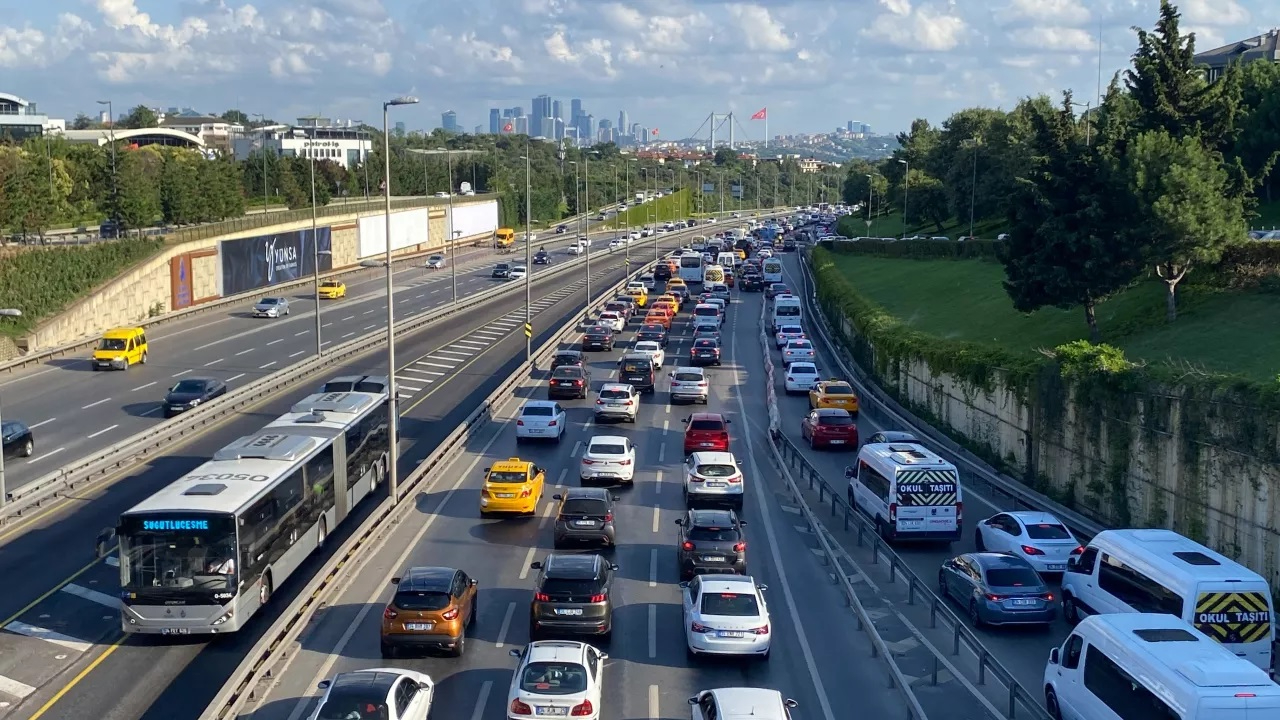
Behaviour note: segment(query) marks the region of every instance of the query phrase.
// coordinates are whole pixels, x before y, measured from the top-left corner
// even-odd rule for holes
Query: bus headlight
[[[231,619],[233,615],[233,611],[228,611],[212,623],[213,626],[218,626],[226,622]]]

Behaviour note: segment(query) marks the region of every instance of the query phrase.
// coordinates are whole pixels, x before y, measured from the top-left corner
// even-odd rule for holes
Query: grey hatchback
[[[680,529],[678,535],[678,561],[681,580],[687,580],[697,574],[713,573],[747,575],[746,543],[742,528],[747,523],[739,519],[733,510],[723,509],[696,509],[687,511],[685,517],[674,520]]]
[[[543,561],[531,563],[530,568],[539,571],[533,600],[530,607],[530,638],[535,641],[550,633],[589,635],[599,636],[606,644],[610,639],[612,630],[612,587],[617,566],[598,554],[568,554],[552,553]]]
[[[1056,598],[1034,567],[1026,559],[1007,553],[977,552],[964,554],[945,561],[939,571],[938,579],[940,595],[955,601],[964,608],[975,627],[986,625],[1036,624],[1046,625],[1053,622],[1057,615]]]
[[[616,539],[613,504],[618,498],[602,488],[579,487],[568,489],[564,494],[555,494],[552,498],[560,502],[553,533],[554,547],[558,549],[573,543],[602,543],[607,547],[613,548]]]

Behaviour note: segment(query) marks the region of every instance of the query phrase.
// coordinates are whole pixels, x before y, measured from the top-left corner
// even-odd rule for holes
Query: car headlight
[[[125,360],[124,356],[116,356],[113,360],[117,362],[121,362]]]

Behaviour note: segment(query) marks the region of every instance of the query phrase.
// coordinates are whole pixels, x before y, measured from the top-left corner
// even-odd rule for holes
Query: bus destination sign
[[[209,523],[209,519],[158,519],[154,520],[144,520],[141,528],[145,531],[171,531],[176,530],[199,531],[206,531],[210,529]]]

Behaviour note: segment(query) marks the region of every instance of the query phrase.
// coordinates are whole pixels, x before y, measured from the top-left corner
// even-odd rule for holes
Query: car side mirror
[[[688,704],[692,706],[696,706],[698,704],[699,700],[698,696],[688,697]]]
[[[798,703],[795,699],[787,698],[784,702],[785,706],[790,709],[794,709],[794,708],[798,707]]]
[[[674,520],[674,523],[679,526],[683,526],[684,522],[683,518],[678,518]]]
[[[747,521],[743,520],[739,520],[739,525],[744,527],[749,524],[748,523]]]
[[[846,466],[844,469],[844,476],[848,479],[852,479],[856,474],[854,470],[851,466]]]
[[[540,561],[535,561],[530,564],[530,568],[534,570],[541,570],[544,564]]]
[[[331,680],[322,680],[317,685],[318,689],[325,690],[331,685]]]
[[[491,469],[490,467],[487,467],[483,469],[484,474],[485,473],[489,473]]]
[[[612,562],[609,566],[611,570],[616,571],[620,569],[618,564]]]
[[[612,501],[617,502],[621,500],[620,496],[616,495],[611,495],[610,498]]]
[[[509,652],[510,656],[517,658],[521,657],[521,650],[517,648],[512,648]]]
[[[759,584],[756,586],[758,590],[762,591],[766,591],[768,588],[768,586],[764,584]]]
[[[563,495],[561,494],[554,494],[552,497],[553,500],[559,501],[563,501]]]
[[[687,589],[689,586],[689,582],[687,581],[682,581],[677,585],[681,588]]]
[[[725,419],[724,421],[726,425],[731,424],[732,424],[732,420],[728,419]]]
[[[1060,661],[1060,650],[1057,646],[1051,649],[1049,654],[1048,663],[1052,665],[1058,665]]]
[[[176,390],[177,385],[175,383],[175,385],[168,388],[167,392],[172,392]]]
[[[398,577],[393,577],[391,580],[391,584],[395,585],[399,584],[402,578]]]
[[[478,580],[473,578],[469,580],[469,585],[473,587],[477,586],[478,584]]]

